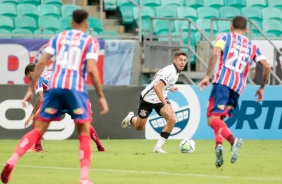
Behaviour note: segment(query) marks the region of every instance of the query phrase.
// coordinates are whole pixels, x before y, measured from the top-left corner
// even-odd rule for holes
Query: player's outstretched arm
[[[215,66],[217,62],[217,60],[220,55],[222,50],[221,48],[216,46],[213,50],[212,54],[209,61],[207,70],[206,75],[203,80],[199,83],[198,87],[201,91],[202,89],[202,87],[206,87],[209,83],[210,79],[210,77]]]
[[[88,59],[87,62],[87,71],[90,77],[92,83],[95,88],[97,94],[99,98],[100,110],[101,108],[100,114],[106,114],[109,110],[108,105],[103,92],[101,82],[100,84],[100,79],[99,72],[96,65],[96,60],[94,59]]]
[[[256,92],[255,96],[257,96],[257,97],[256,101],[258,102],[263,100],[264,95],[263,91],[266,84],[267,84],[271,68],[269,64],[266,60],[262,60],[259,62],[263,67],[262,79],[260,87]]]

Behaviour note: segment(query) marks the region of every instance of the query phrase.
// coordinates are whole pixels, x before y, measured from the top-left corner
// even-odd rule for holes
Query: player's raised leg
[[[96,144],[98,151],[104,152],[105,151],[106,151],[105,147],[103,146],[95,130],[93,126],[90,125],[90,135],[92,139]]]
[[[19,160],[35,143],[39,138],[41,138],[44,133],[47,129],[49,125],[49,123],[45,122],[41,122],[38,120],[36,121],[39,123],[36,123],[35,128],[23,136],[16,148],[16,149],[12,155],[8,160],[2,171],[1,176],[1,181],[4,183],[8,183],[9,181],[13,170]]]

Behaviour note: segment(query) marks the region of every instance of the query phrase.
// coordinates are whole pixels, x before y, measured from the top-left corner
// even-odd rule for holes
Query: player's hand
[[[209,84],[210,79],[207,75],[199,84],[198,86],[199,90],[203,91],[202,90],[202,88],[208,86]]]
[[[178,88],[174,86],[170,88],[171,93],[172,92],[174,92],[178,91]]]
[[[33,97],[33,90],[29,87],[26,94],[23,99],[22,106],[25,107],[26,107],[30,104]]]
[[[256,100],[258,102],[262,101],[264,96],[264,93],[262,88],[259,88],[256,92],[255,96],[257,97]]]
[[[104,114],[108,113],[109,110],[107,102],[105,98],[104,97],[100,97],[102,98],[99,98],[99,103],[101,112],[100,110],[100,114]]]

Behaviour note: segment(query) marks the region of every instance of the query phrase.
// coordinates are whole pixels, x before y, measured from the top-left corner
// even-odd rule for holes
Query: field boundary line
[[[180,176],[199,177],[213,178],[226,179],[234,179],[243,180],[262,181],[273,181],[282,182],[282,178],[280,177],[265,177],[245,176],[240,177],[236,176],[218,175],[216,175],[198,174],[188,173],[178,173],[172,172],[152,171],[146,171],[132,170],[128,170],[108,169],[100,169],[92,168],[91,171],[102,172],[124,173],[133,173],[140,174],[159,175],[163,175]],[[47,169],[66,170],[80,170],[80,168],[66,167],[43,166],[26,165],[19,164],[17,167],[34,168],[43,169]],[[4,166],[4,164],[0,164],[0,165]]]

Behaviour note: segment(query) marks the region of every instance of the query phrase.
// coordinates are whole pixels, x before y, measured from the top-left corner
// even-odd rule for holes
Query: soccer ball
[[[194,141],[191,139],[187,138],[185,139],[184,139],[180,142],[179,147],[180,151],[183,153],[191,153],[195,151],[196,145]]]

